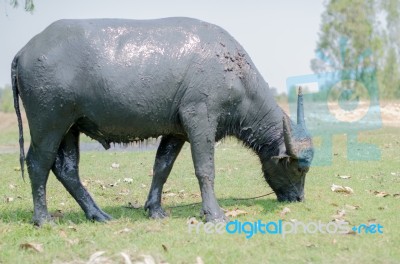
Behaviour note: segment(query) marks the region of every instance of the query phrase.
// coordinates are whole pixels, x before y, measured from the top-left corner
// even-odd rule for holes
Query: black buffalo
[[[22,127],[18,98],[22,98],[30,128],[31,143],[26,159],[32,189],[34,208],[33,222],[39,225],[49,218],[46,202],[46,184],[50,169],[83,209],[88,219],[103,221],[111,218],[98,207],[80,181],[78,173],[79,155],[79,134],[83,133],[98,141],[108,150],[110,143],[126,143],[151,137],[162,136],[155,160],[153,180],[145,207],[151,217],[158,218],[167,216],[161,206],[162,188],[185,141],[190,142],[193,161],[202,196],[202,211],[208,221],[224,221],[224,215],[217,202],[214,192],[214,143],[226,136],[235,136],[256,153],[260,159],[265,179],[275,192],[279,201],[302,201],[304,196],[304,181],[313,156],[313,147],[304,123],[302,96],[299,92],[297,124],[293,123],[277,104],[272,95],[268,86],[241,45],[222,28],[205,22],[186,18],[168,18],[147,21],[112,19],[80,20],[61,20],[54,23],[32,39],[15,57],[12,63],[12,78],[15,107],[19,123],[22,170],[25,158],[23,146]]]

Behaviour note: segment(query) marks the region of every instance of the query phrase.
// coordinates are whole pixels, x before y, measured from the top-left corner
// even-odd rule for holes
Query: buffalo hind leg
[[[145,210],[149,210],[149,217],[157,219],[159,218],[163,218],[168,216],[161,206],[161,198],[163,186],[165,183],[170,173],[174,163],[183,146],[185,141],[181,139],[175,137],[169,136],[162,137],[162,138],[159,146],[157,152],[153,169],[153,173],[154,173],[151,186],[149,193],[148,198],[145,205]]]
[[[31,129],[31,143],[27,155],[26,160],[32,191],[34,209],[33,216],[33,224],[40,226],[51,219],[47,209],[46,192],[46,186],[50,170],[54,163],[60,143],[65,132],[66,131],[61,129],[62,125],[58,125],[59,129],[55,129],[50,131],[46,131],[47,133]],[[48,120],[43,120],[42,127],[46,127],[46,125]],[[54,124],[52,125],[58,127]]]
[[[51,217],[48,212],[47,206],[46,195],[46,186],[48,178],[49,172],[55,157],[55,153],[38,147],[31,143],[27,155],[26,160],[32,191],[34,209],[33,216],[33,221],[34,225],[40,226],[46,222],[50,221]]]
[[[88,192],[83,186],[79,178],[79,172],[78,168],[79,164],[79,131],[73,126],[66,135],[60,145],[52,170],[57,178],[74,198],[83,210],[87,218],[87,219],[102,222],[112,219],[111,217],[100,209],[96,204]]]

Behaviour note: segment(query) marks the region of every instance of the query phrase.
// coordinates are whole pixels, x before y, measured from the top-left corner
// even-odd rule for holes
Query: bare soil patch
[[[15,113],[8,113],[0,112],[0,132],[14,130],[16,129],[17,130],[18,125],[17,121],[17,117]],[[23,112],[22,114],[21,112],[23,123],[24,128],[28,128],[28,125],[25,113]]]

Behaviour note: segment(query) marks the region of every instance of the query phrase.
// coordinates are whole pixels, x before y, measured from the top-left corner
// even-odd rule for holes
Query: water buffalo
[[[302,96],[299,92],[297,124],[291,121],[275,101],[268,86],[241,45],[223,29],[212,24],[189,18],[167,18],[155,20],[96,19],[90,20],[62,20],[55,22],[31,40],[15,57],[12,63],[12,83],[15,107],[19,124],[22,174],[25,159],[23,146],[22,125],[18,97],[22,99],[29,124],[31,141],[26,161],[32,189],[34,209],[33,222],[38,225],[49,219],[46,201],[46,184],[50,169],[82,208],[89,220],[105,221],[111,218],[98,207],[80,181],[78,173],[79,155],[79,134],[83,133],[98,141],[108,150],[110,143],[127,143],[152,137],[162,136],[155,159],[153,180],[145,207],[153,219],[167,216],[161,206],[162,188],[185,141],[190,142],[195,171],[200,187],[202,199],[202,212],[208,221],[224,221],[224,215],[217,202],[214,192],[215,167],[214,162],[214,144],[225,136],[235,136],[256,153],[260,159],[264,177],[276,194],[279,201],[302,201],[304,196],[304,181],[313,156],[312,142],[304,123]]]

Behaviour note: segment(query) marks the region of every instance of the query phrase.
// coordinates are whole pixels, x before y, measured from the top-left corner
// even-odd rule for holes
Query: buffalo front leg
[[[88,192],[83,186],[80,180],[79,175],[79,131],[73,126],[66,135],[61,143],[52,169],[57,178],[78,203],[85,213],[87,219],[102,222],[112,219],[111,217],[100,209],[96,204]]]
[[[157,219],[158,218],[163,218],[168,216],[161,206],[161,200],[162,190],[165,183],[170,173],[174,163],[183,146],[185,141],[181,139],[175,137],[169,136],[162,137],[162,138],[159,146],[157,152],[153,169],[153,177],[151,187],[149,193],[148,198],[145,205],[145,210],[149,210],[149,217]]]
[[[227,220],[216,199],[214,191],[214,181],[215,175],[214,154],[215,136],[216,124],[215,120],[210,119],[206,103],[200,103],[181,111],[182,122],[188,135],[191,146],[191,152],[194,165],[195,173],[199,183],[202,199],[202,208],[201,215],[205,215],[207,222],[225,222]]]

